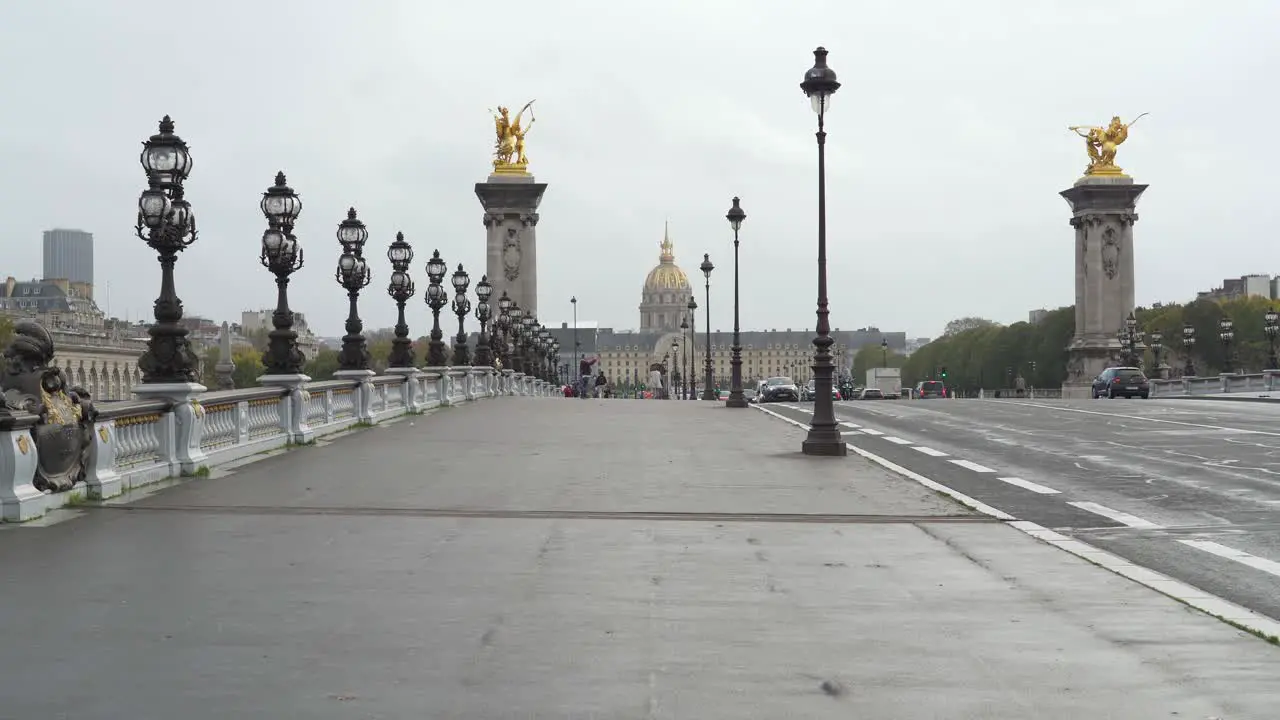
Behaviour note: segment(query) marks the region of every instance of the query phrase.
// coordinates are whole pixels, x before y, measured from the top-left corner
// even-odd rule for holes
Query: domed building
[[[669,235],[669,228],[664,228],[664,236],[660,248],[659,264],[649,272],[644,282],[640,307],[640,331],[656,333],[677,331],[683,318],[687,315],[687,304],[692,292],[692,287],[686,274],[675,262],[672,242]]]

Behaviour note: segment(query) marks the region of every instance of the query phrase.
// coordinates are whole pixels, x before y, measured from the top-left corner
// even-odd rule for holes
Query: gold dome
[[[644,289],[645,293],[664,291],[676,291],[688,294],[691,290],[691,285],[684,271],[674,263],[673,245],[669,236],[669,228],[664,227],[664,238],[661,244],[660,263],[650,271],[645,280]]]

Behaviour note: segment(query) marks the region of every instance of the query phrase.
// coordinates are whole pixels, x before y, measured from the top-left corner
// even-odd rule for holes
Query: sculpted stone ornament
[[[519,238],[519,232],[516,228],[508,227],[503,246],[502,255],[505,277],[510,281],[516,280],[519,276],[522,254]]]
[[[1115,164],[1115,158],[1118,147],[1127,140],[1129,128],[1147,113],[1143,113],[1129,123],[1123,123],[1119,116],[1114,116],[1106,127],[1092,126],[1072,126],[1068,128],[1086,140],[1086,148],[1090,161],[1084,172],[1085,176],[1102,176],[1127,177],[1121,168]]]
[[[64,371],[50,364],[54,356],[54,344],[49,331],[37,322],[22,321],[15,326],[13,339],[3,352],[4,364],[0,374],[0,385],[5,409],[27,412],[39,416],[39,422],[31,431],[38,454],[37,472],[33,484],[38,490],[58,492],[67,490],[84,479],[89,466],[94,445],[93,425],[97,415],[87,389],[70,386]]]
[[[507,107],[499,106],[494,115],[496,137],[493,162],[494,174],[503,175],[527,175],[528,158],[525,153],[525,136],[535,121],[531,107],[535,101],[530,100],[512,120]],[[530,112],[528,124],[522,126],[522,117],[526,111]]]
[[[1114,227],[1107,227],[1103,233],[1103,241],[1101,251],[1102,266],[1107,279],[1114,279],[1118,273],[1119,267],[1120,246]]]

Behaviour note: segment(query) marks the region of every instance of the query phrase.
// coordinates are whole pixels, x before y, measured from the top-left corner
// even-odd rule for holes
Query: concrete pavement
[[[983,516],[859,458],[829,459],[799,456],[800,432],[756,411],[730,411],[715,403],[512,399],[445,410],[285,453],[125,504],[90,509],[64,524],[0,531],[0,717],[89,719],[130,717],[463,718],[1063,718],[1273,718],[1280,651],[1243,632]]]

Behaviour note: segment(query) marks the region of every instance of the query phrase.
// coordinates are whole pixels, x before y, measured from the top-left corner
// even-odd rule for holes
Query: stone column
[[[1090,397],[1092,380],[1107,367],[1118,361],[1121,349],[1117,334],[1135,305],[1133,224],[1139,219],[1134,209],[1138,200],[1147,187],[1123,176],[1084,176],[1071,188],[1060,193],[1072,208],[1071,224],[1075,231],[1075,334],[1068,348],[1068,376],[1063,388],[1063,398]]]
[[[475,184],[475,192],[484,209],[484,224],[486,228],[487,276],[492,284],[494,297],[500,297],[504,292],[527,313],[537,311],[536,225],[539,217],[537,211],[547,184],[537,183],[532,175],[495,175],[489,176],[486,182]]]

